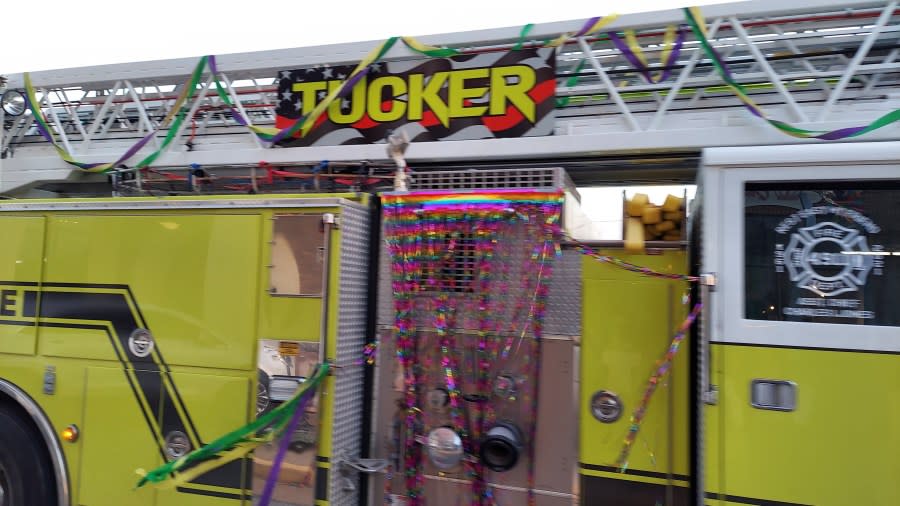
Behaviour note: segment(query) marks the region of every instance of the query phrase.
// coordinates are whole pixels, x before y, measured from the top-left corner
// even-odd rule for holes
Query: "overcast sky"
[[[622,14],[683,7],[687,3],[702,5],[723,2],[719,0],[650,0],[604,1],[566,0],[562,2],[525,0],[516,2],[493,0],[425,0],[265,1],[119,0],[4,0],[0,12],[0,70],[3,74],[61,68],[295,47],[332,43],[383,39],[393,35],[423,35],[567,20],[578,20],[615,13]]]

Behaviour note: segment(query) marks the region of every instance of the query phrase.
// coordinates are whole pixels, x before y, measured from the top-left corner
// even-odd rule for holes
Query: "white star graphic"
[[[337,79],[344,80],[346,76],[347,75],[343,73],[339,73],[337,76]]]
[[[332,77],[333,75],[333,69],[331,68],[326,68],[323,72],[323,79],[327,79]]]
[[[372,72],[379,72],[381,69],[381,64],[379,63],[375,63],[370,66]]]
[[[290,71],[281,71],[281,77],[282,79],[286,79],[290,78]]]
[[[320,91],[318,94],[318,98],[321,100],[325,98],[326,94],[324,91]]]
[[[283,100],[291,100],[292,96],[292,94],[290,91],[286,90],[281,93],[282,99]]]
[[[341,105],[341,109],[349,109],[350,107],[350,103],[349,99],[346,99],[346,98],[342,100]]]
[[[302,109],[303,105],[302,101],[298,100],[294,106],[297,111],[303,110]]]

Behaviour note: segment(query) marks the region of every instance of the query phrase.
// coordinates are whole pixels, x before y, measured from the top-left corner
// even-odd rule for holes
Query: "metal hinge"
[[[718,389],[716,385],[709,385],[708,390],[703,391],[701,400],[706,404],[711,405],[716,405],[718,402]]]
[[[54,395],[56,388],[56,371],[55,366],[50,365],[46,366],[46,367],[43,379],[43,393],[47,395]]]
[[[335,229],[339,228],[340,224],[340,217],[333,213],[324,213],[322,216],[322,224],[328,224],[332,225]]]

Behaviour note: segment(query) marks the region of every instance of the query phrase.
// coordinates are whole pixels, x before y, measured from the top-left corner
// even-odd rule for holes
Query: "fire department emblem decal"
[[[129,336],[128,344],[130,351],[136,356],[142,358],[149,356],[153,349],[154,345],[154,341],[150,332],[145,329],[137,329]]]
[[[835,223],[825,221],[812,226],[801,228],[792,234],[789,242],[784,250],[784,262],[791,280],[797,287],[806,289],[824,297],[835,296],[847,292],[857,291],[859,287],[865,285],[866,279],[874,265],[874,259],[866,241],[866,237],[857,230],[844,227]]]

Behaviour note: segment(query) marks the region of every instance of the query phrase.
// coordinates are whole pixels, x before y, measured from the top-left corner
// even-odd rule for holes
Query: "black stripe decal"
[[[38,292],[33,290],[29,290],[24,292],[23,299],[23,303],[22,316],[26,318],[33,318],[37,315],[37,310]]]
[[[37,322],[6,320],[0,318],[0,325],[26,326],[35,326]]]
[[[106,331],[116,356],[124,369],[127,380],[149,429],[155,436],[160,454],[165,459],[164,435],[174,431],[179,431],[189,435],[202,445],[202,441],[171,375],[171,370],[156,345],[151,355],[141,357],[132,352],[127,341],[136,328],[149,328],[129,286],[117,284],[58,283],[13,282],[0,281],[1,286],[118,290],[126,293],[47,291],[22,291],[22,314],[19,318],[32,317],[77,320],[89,320],[110,322],[114,333],[105,325],[74,323],[40,322],[41,327],[74,328]],[[215,472],[206,473],[194,481],[222,487],[242,489],[243,481],[241,461],[237,461]],[[148,413],[140,399],[142,394],[151,411],[161,409],[160,429],[162,433],[157,433],[151,420],[157,416],[155,412]],[[0,325],[35,326],[35,322],[0,320]],[[164,374],[173,395],[169,394],[162,376]]]
[[[62,328],[72,328],[103,331],[107,334],[111,345],[120,363],[124,364],[124,359],[115,344],[114,338],[107,325],[64,323],[42,322],[41,326],[45,327]],[[129,375],[129,371],[126,367],[123,372],[136,401],[141,408],[140,411],[151,434],[156,434],[154,426],[151,420],[153,416],[140,406],[140,396],[137,388],[131,375]],[[163,448],[158,444],[157,449],[163,460],[167,459]],[[159,440],[154,435],[154,440]],[[133,371],[136,374],[141,371]]]
[[[192,434],[201,445],[203,444],[198,431],[174,381],[171,375],[171,370],[164,358],[162,354],[161,350],[158,346],[153,348],[153,353],[156,357],[158,362],[162,365],[162,369],[175,396],[175,400],[182,413]],[[133,303],[133,306],[138,318],[138,324],[141,328],[150,329],[148,325],[136,298],[129,285],[112,285],[127,292],[128,299]]]
[[[175,487],[178,492],[205,496],[237,500],[252,500],[253,498],[252,494],[238,494],[207,490],[203,490],[184,487]]]
[[[581,506],[645,506],[657,504],[664,504],[668,506],[690,506],[692,501],[689,487],[638,482],[629,480],[592,476],[581,474]]]
[[[718,345],[769,348],[792,349],[814,351],[839,352],[851,353],[870,354],[900,355],[900,351],[859,349],[830,348],[820,347],[795,346],[789,345],[764,344],[754,343],[744,343],[720,341],[713,341],[710,343]]]
[[[167,380],[173,391],[175,396],[175,401],[181,409],[181,411],[192,433],[202,446],[203,443],[190,414],[171,375],[171,369],[165,360],[158,345],[153,351],[162,367]],[[136,313],[139,320],[138,324],[141,328],[150,329],[148,325],[136,298],[129,285],[121,285],[121,289],[126,291],[129,299],[133,304]]]
[[[656,504],[664,504],[668,506],[690,506],[693,502],[693,495],[690,487],[639,482],[629,480],[586,475],[581,474],[581,506],[644,506]],[[808,504],[787,502],[730,495],[725,495],[707,492],[705,498],[756,506],[813,506]]]
[[[617,467],[584,463],[579,461],[579,468],[589,470],[615,473],[620,474],[632,475],[664,479],[672,479],[684,481],[688,481],[690,477],[686,475],[674,474],[668,474],[660,472],[649,471],[634,469],[628,469],[623,473]]]
[[[787,502],[778,501],[763,499],[751,498],[740,496],[724,495],[706,492],[705,497],[709,499],[714,499],[743,504],[762,506],[813,506],[808,504]]]
[[[156,434],[160,452],[165,456],[165,450],[162,443],[166,434],[176,431],[192,436],[194,440],[202,442],[192,423],[188,423],[180,413],[188,413],[186,408],[176,392],[176,399],[169,395],[163,384],[162,374],[166,374],[174,391],[174,383],[168,370],[162,371],[150,355],[143,357],[137,355],[130,349],[129,338],[134,330],[142,327],[143,322],[136,321],[124,293],[61,292],[44,291],[41,298],[40,309],[40,318],[73,319],[109,321],[112,325],[124,355],[118,357],[123,367],[134,369],[139,388],[151,409],[161,409],[160,426],[161,433]],[[207,484],[242,489],[240,467],[236,472],[206,473],[213,474],[212,481],[206,481]],[[138,304],[132,299],[136,311]],[[155,413],[148,413],[147,416],[154,417]],[[108,286],[97,287],[107,289]],[[154,347],[157,353],[159,347]]]
[[[328,491],[329,469],[327,468],[316,466],[315,485],[315,496],[314,494],[315,501],[328,501]]]
[[[328,456],[316,455],[316,459],[315,457],[316,462],[327,463],[331,462]]]

